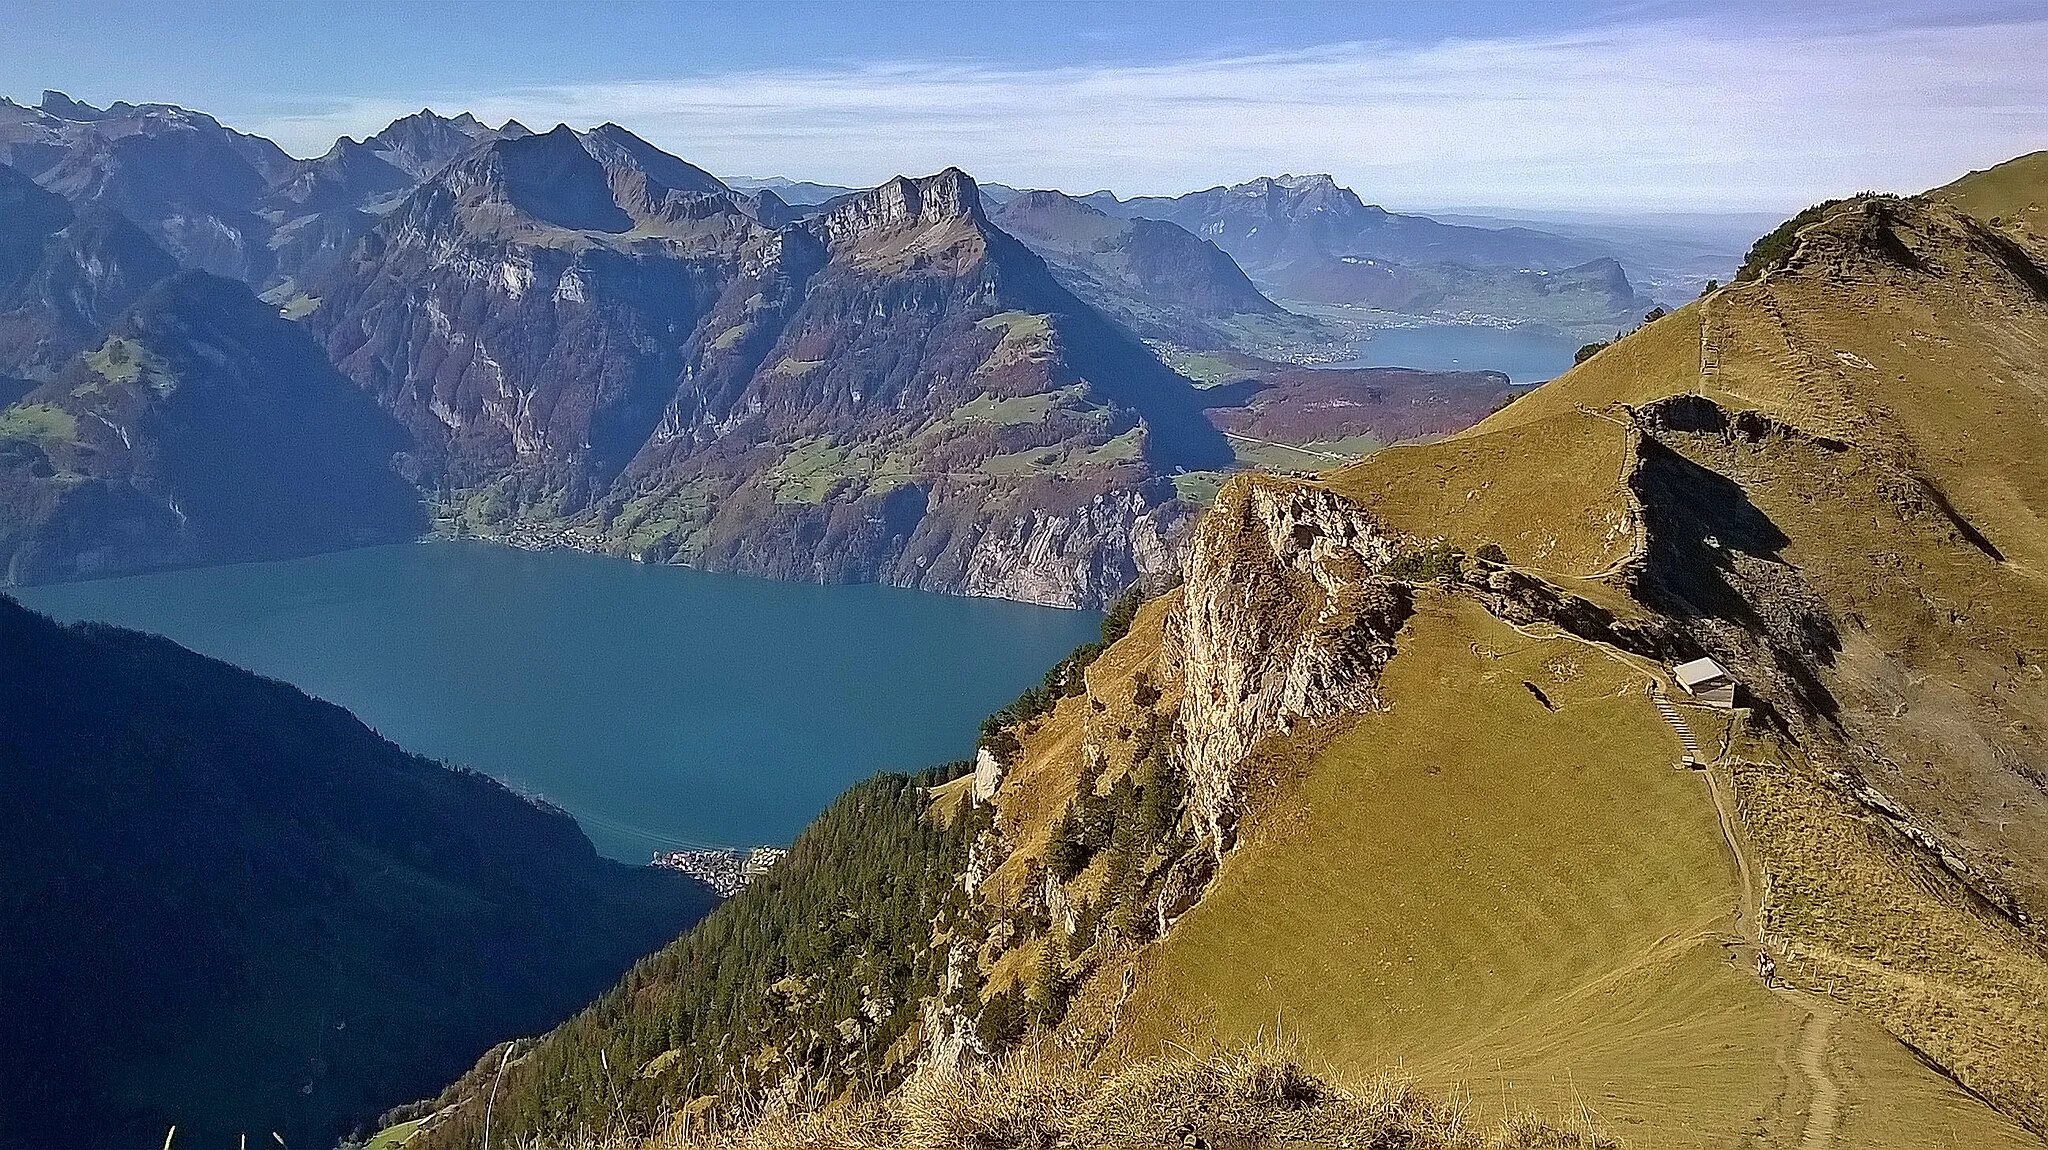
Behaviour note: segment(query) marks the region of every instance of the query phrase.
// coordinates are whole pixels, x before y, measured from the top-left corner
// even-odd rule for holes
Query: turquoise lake
[[[1374,330],[1360,359],[1332,366],[1358,367],[1395,366],[1440,371],[1494,370],[1506,373],[1514,384],[1531,384],[1548,380],[1570,368],[1580,341],[1548,329],[1528,326],[1508,328],[1470,324],[1429,324]]]
[[[309,558],[10,590],[26,605],[66,620],[95,619],[147,630],[338,703],[408,750],[476,768],[571,811],[602,853],[635,863],[671,846],[784,844],[847,785],[880,770],[910,770],[972,756],[978,725],[1077,645],[1098,636],[1099,615],[873,586],[824,587],[726,576],[566,552],[527,552],[485,544],[451,542],[380,547]]]

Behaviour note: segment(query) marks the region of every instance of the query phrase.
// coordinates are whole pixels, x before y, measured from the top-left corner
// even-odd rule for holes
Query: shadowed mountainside
[[[308,336],[235,282],[188,271],[163,280],[113,320],[102,339],[0,414],[0,582],[48,581],[166,566],[271,558],[415,537],[424,524],[416,492],[389,464],[405,442],[402,429],[334,370]]]
[[[610,982],[634,959],[710,909],[710,891],[676,873],[603,861],[566,814],[516,796],[490,778],[404,753],[339,708],[149,635],[93,625],[62,627],[0,596],[0,926],[9,941],[0,951],[0,1027],[7,1035],[7,1072],[0,1075],[0,1144],[108,1147],[157,1142],[174,1122],[181,1142],[228,1144],[239,1132],[292,1145],[326,1145],[385,1108],[449,1079],[493,1041],[552,1024]]]

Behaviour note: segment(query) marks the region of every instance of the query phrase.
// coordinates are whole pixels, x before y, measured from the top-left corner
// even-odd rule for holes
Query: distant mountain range
[[[992,220],[1040,255],[1063,285],[1139,336],[1198,351],[1231,348],[1303,346],[1334,342],[1340,337],[1312,320],[1291,314],[1263,294],[1224,250],[1173,223],[1147,219],[1124,219],[1057,191],[1033,191],[1005,197],[989,212]]]
[[[1652,302],[1637,295],[1620,263],[1602,245],[1523,227],[1483,228],[1441,223],[1428,217],[1396,214],[1368,204],[1326,175],[1270,177],[1178,196],[1119,199],[1107,191],[1090,194],[1083,201],[1113,216],[1174,222],[1228,252],[1265,291],[1279,299],[1306,304],[1364,308],[1415,316],[1451,316],[1540,323],[1572,330],[1630,325]]]
[[[1343,344],[1343,332],[1274,304],[1221,248],[1170,222],[1122,218],[1059,194],[981,188],[957,170],[796,206],[768,185],[745,192],[613,125],[542,133],[424,110],[307,160],[168,104],[89,107],[52,92],[35,108],[0,101],[0,192],[18,206],[0,230],[0,504],[15,509],[0,540],[5,579],[25,581],[290,553],[407,536],[420,529],[422,496],[443,533],[474,533],[794,579],[868,580],[1061,604],[1095,604],[1174,567],[1188,516],[1224,470],[1272,462],[1220,428],[1258,385],[1202,392],[1145,346],[1286,358]],[[1489,379],[1420,432],[1452,431],[1499,398]],[[1242,382],[1283,366],[1239,355],[1227,372]],[[1385,380],[1360,393],[1363,410],[1385,411]]]
[[[1709,279],[1727,280],[1751,238],[1772,226],[1777,217],[1757,214],[1700,217],[1506,216],[1394,213],[1368,204],[1326,175],[1282,175],[1170,197],[1152,196],[1124,200],[1105,190],[1071,197],[1109,216],[1174,224],[1228,253],[1266,295],[1296,309],[1368,326],[1424,320],[1546,324],[1591,339],[1633,325],[1655,301],[1673,305],[1694,297]],[[784,197],[790,204],[821,204],[852,189],[777,179],[744,182],[747,187],[802,189]],[[1019,236],[1059,269],[1074,253],[1054,237],[1030,233],[1020,220]],[[1345,338],[1344,328],[1327,324],[1286,333],[1296,349]],[[996,219],[1021,196],[1041,194],[984,182],[983,197]],[[1264,333],[1238,334],[1240,350]],[[1076,291],[1103,307],[1080,285]]]
[[[1194,389],[1053,281],[1037,258],[987,221],[972,181],[959,172],[891,183],[801,221],[771,192],[741,195],[610,125],[579,137],[568,129],[483,144],[450,165],[374,226],[348,262],[313,286],[320,302],[308,321],[337,365],[408,425],[415,443],[409,462],[428,484],[462,493],[442,510],[463,528],[488,530],[508,519],[543,520],[609,549],[787,578],[870,579],[1066,602],[1092,601],[1154,567],[1170,549],[1145,549],[1179,513],[1151,478],[1230,462],[1227,444],[1203,419]],[[1065,531],[1074,542],[1034,561],[1008,541]],[[1017,526],[990,533],[990,518]]]
[[[742,191],[771,190],[785,202],[793,206],[806,207],[816,206],[866,189],[794,180],[783,177],[741,177],[727,176],[722,181],[726,186]]]

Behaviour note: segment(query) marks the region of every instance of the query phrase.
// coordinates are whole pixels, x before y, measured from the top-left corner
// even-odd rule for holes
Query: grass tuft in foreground
[[[837,1105],[812,1113],[762,1106],[732,1129],[703,1132],[679,1122],[668,1136],[607,1150],[691,1150],[695,1148],[834,1147],[885,1150],[1020,1150],[1033,1147],[1151,1147],[1272,1145],[1429,1148],[1532,1147],[1597,1148],[1617,1145],[1583,1120],[1570,1129],[1519,1114],[1489,1130],[1472,1129],[1461,1097],[1431,1098],[1401,1079],[1384,1075],[1362,1086],[1336,1085],[1304,1069],[1292,1044],[1264,1041],[1198,1053],[1182,1050],[1108,1071],[1076,1066],[1046,1049],[1025,1049],[980,1069],[923,1071],[880,1101]]]

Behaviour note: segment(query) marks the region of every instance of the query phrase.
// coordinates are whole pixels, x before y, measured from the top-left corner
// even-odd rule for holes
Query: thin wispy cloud
[[[1365,41],[1295,51],[1121,65],[1015,68],[952,59],[827,66],[488,91],[422,93],[409,100],[360,99],[252,125],[303,151],[319,151],[339,133],[363,134],[430,98],[444,112],[466,107],[491,120],[513,116],[536,128],[616,121],[698,164],[727,173],[782,174],[858,185],[955,164],[990,180],[1082,190],[1110,186],[1123,193],[1175,192],[1280,171],[1330,171],[1371,198],[1398,205],[1491,204],[1568,207],[1780,208],[1863,188],[1917,190],[2012,154],[2048,145],[2048,18],[1970,25],[1903,27],[1836,35],[1818,31],[1750,33],[1702,22],[1664,21],[1556,37],[1452,40],[1424,46]]]

